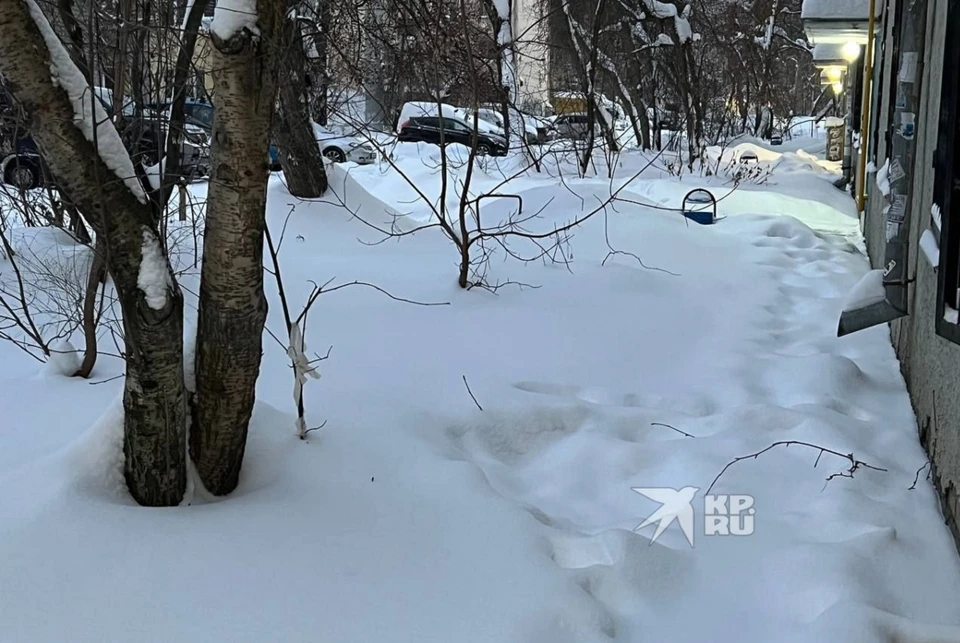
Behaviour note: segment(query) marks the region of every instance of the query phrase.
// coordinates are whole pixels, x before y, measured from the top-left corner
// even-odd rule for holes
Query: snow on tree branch
[[[147,305],[154,310],[161,310],[167,305],[167,292],[173,286],[166,258],[155,233],[148,228],[144,227],[141,251],[141,260],[137,283],[138,288],[144,295]]]
[[[691,40],[695,41],[699,39],[693,32],[689,20],[692,9],[692,5],[687,5],[681,13],[675,5],[657,0],[643,0],[643,4],[652,15],[657,18],[663,20],[671,18],[673,19],[678,38],[681,44]]]
[[[225,42],[245,29],[253,35],[259,35],[257,4],[257,0],[218,0],[211,25],[212,33]]]

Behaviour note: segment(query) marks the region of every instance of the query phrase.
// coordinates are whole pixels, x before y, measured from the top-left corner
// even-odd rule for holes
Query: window
[[[212,129],[213,123],[213,108],[207,105],[196,103],[189,103],[185,105],[185,111],[188,117],[194,121],[198,125],[207,129]]]
[[[468,132],[471,130],[467,126],[460,122],[452,119],[447,118],[443,120],[444,124],[444,130],[464,133],[462,132]]]
[[[956,343],[960,343],[960,320],[957,312],[960,308],[960,298],[957,291],[960,286],[960,152],[957,148],[958,140],[957,131],[960,120],[958,111],[958,85],[960,81],[960,39],[949,36],[944,44],[943,75],[942,79],[939,132],[935,162],[934,206],[931,213],[934,233],[939,233],[940,259],[938,271],[938,284],[936,329],[938,334]],[[947,34],[956,34],[960,26],[960,8],[954,2],[949,6]]]

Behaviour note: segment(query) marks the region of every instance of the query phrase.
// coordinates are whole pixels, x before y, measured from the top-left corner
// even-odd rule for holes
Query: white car
[[[335,163],[352,162],[362,165],[374,163],[377,159],[377,149],[372,143],[353,135],[340,134],[329,128],[313,123],[314,132],[323,156]]]
[[[521,114],[524,121],[524,125],[526,138],[528,144],[536,144],[544,141],[546,138],[547,127],[538,125],[537,121],[532,117],[525,114]],[[502,113],[492,108],[481,108],[476,111],[480,122],[489,124],[497,128],[497,132],[500,136],[504,135],[505,127]],[[467,116],[467,122],[472,123],[473,110],[463,110]]]
[[[505,129],[503,117],[501,113],[491,108],[481,108],[477,110],[478,118],[503,130]],[[472,122],[472,110],[465,110],[467,115],[470,119],[469,123]]]

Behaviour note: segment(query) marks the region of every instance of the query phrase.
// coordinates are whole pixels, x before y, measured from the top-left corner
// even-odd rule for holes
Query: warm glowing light
[[[832,89],[835,95],[839,96],[843,91],[843,84],[840,82],[834,82],[832,85]]]
[[[858,59],[860,55],[860,45],[854,42],[848,42],[841,48],[841,55],[847,62],[852,63]]]
[[[834,66],[826,68],[826,75],[830,82],[837,83],[841,81],[843,76],[843,69],[838,66]]]

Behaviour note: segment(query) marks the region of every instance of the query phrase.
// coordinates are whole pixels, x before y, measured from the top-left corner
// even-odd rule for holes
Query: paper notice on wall
[[[894,159],[890,167],[889,172],[888,181],[891,183],[895,182],[901,179],[906,176],[906,172],[904,170],[902,165],[898,159]]]
[[[918,56],[917,52],[903,52],[901,55],[901,61],[899,75],[899,81],[907,83],[914,83],[916,79],[918,63]]]
[[[896,194],[892,204],[887,214],[887,218],[888,222],[898,223],[898,224],[903,222],[905,218],[907,200],[905,195]]]
[[[900,224],[888,221],[886,227],[886,241],[890,241],[896,238],[899,233],[900,229]]]

